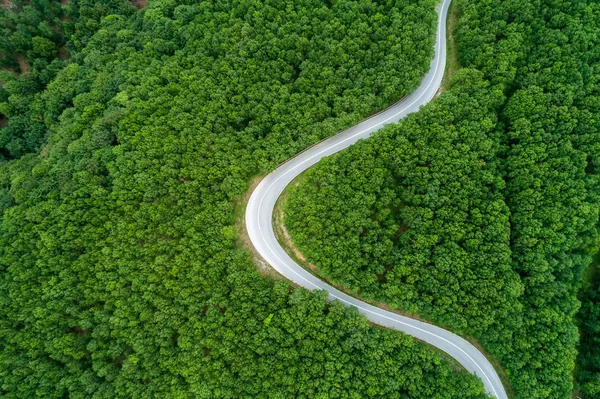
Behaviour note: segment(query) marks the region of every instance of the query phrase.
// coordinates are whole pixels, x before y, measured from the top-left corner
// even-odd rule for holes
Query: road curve
[[[245,216],[249,237],[257,252],[278,272],[293,282],[310,290],[328,290],[330,300],[338,300],[349,306],[355,307],[371,321],[379,325],[398,330],[430,344],[449,354],[467,370],[481,379],[487,392],[498,399],[507,399],[507,395],[499,377],[492,365],[480,351],[464,339],[442,328],[390,312],[371,305],[348,295],[320,280],[295,262],[280,245],[276,238],[273,226],[273,213],[277,199],[292,180],[302,172],[323,158],[350,146],[360,139],[366,138],[387,124],[398,122],[407,115],[414,112],[434,98],[441,84],[444,72],[446,59],[446,17],[451,0],[444,0],[438,9],[438,18],[435,51],[430,70],[423,79],[420,86],[410,95],[389,108],[334,136],[301,153],[280,166],[261,181],[250,197]]]

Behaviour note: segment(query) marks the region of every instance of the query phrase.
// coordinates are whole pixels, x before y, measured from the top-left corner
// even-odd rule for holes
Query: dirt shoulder
[[[239,232],[236,244],[238,248],[248,250],[251,254],[257,268],[263,276],[272,279],[283,279],[283,277],[272,268],[256,250],[249,237],[246,224],[245,215],[248,202],[255,189],[265,176],[256,176],[250,180],[250,183],[247,191],[242,198],[234,203],[235,209],[235,226],[238,232]]]
[[[292,259],[310,273],[342,292],[364,302],[393,313],[438,326],[447,330],[454,331],[450,326],[433,322],[416,313],[403,312],[395,308],[390,307],[387,303],[367,299],[361,296],[359,292],[352,292],[346,287],[333,281],[327,276],[322,274],[316,265],[307,261],[307,257],[296,247],[291,236],[285,226],[285,216],[284,207],[290,193],[290,187],[294,186],[298,186],[304,173],[296,177],[284,191],[278,200],[275,206],[273,218],[273,224],[276,237],[281,246]],[[498,360],[482,347],[482,346],[475,337],[458,333],[458,335],[468,341],[482,353],[483,353],[496,370],[505,387],[510,398],[513,397],[507,375]],[[436,348],[433,349],[442,354],[444,359],[448,360],[459,368],[463,369],[455,360]],[[376,327],[384,328],[372,323]]]
[[[438,94],[449,89],[451,80],[452,78],[461,67],[459,60],[457,45],[455,39],[455,33],[460,15],[455,2],[452,2],[448,13],[447,26],[447,51],[446,68],[440,89]]]

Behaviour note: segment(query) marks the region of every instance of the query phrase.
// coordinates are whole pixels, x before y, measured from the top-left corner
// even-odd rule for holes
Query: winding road
[[[273,213],[277,200],[288,184],[301,173],[323,158],[346,148],[361,139],[366,138],[386,125],[397,122],[409,114],[417,111],[434,98],[441,84],[444,72],[446,59],[446,22],[448,10],[451,0],[444,0],[438,9],[438,17],[435,52],[430,69],[418,88],[410,95],[387,109],[336,135],[312,147],[289,160],[263,179],[253,192],[249,200],[245,216],[248,235],[257,252],[278,272],[293,282],[310,290],[328,290],[330,300],[338,300],[349,306],[355,307],[371,321],[379,325],[401,331],[438,348],[452,357],[466,369],[481,379],[487,392],[498,399],[508,399],[507,395],[500,379],[493,366],[480,351],[466,340],[444,329],[379,308],[347,295],[315,277],[294,261],[281,246],[276,238],[273,225]]]

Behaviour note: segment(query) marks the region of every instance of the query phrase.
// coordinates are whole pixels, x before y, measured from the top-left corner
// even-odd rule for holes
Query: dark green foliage
[[[12,68],[17,72],[24,72],[24,65],[37,59],[43,59],[49,62],[58,55],[58,47],[65,44],[61,28],[61,18],[65,18],[65,10],[58,1],[41,0],[35,1],[14,0],[5,2],[0,8],[0,55],[0,68]]]
[[[317,1],[175,2],[156,1],[134,15],[123,13],[73,26],[71,62],[50,81],[29,107],[16,109],[10,114],[43,127],[47,139],[36,140],[32,148],[44,144],[39,154],[28,154],[0,164],[0,396],[10,398],[35,397],[111,398],[118,397],[235,398],[486,398],[477,377],[463,373],[433,350],[400,333],[374,328],[354,311],[327,302],[325,293],[312,294],[283,282],[274,283],[258,273],[248,252],[238,248],[233,203],[247,188],[250,176],[263,172],[308,145],[341,129],[414,89],[428,67],[435,22],[434,1],[376,3],[367,0]],[[80,15],[96,15],[94,9],[80,8]],[[4,86],[17,85],[30,82],[21,78]],[[95,35],[79,35],[89,26]]]
[[[4,86],[0,88],[0,116],[7,120],[6,126],[0,129],[0,160],[18,158],[27,153],[39,150],[47,138],[47,129],[40,112],[46,112],[44,103],[37,96],[65,65],[64,60],[59,58],[59,47],[66,57],[69,47],[74,56],[96,31],[100,25],[100,21],[104,16],[115,13],[123,16],[132,15],[135,9],[127,0],[74,0],[63,6],[57,1],[40,0],[27,2],[16,0],[7,9],[0,7],[0,55],[0,68],[8,68],[21,74],[3,72],[0,79]],[[61,107],[50,111],[58,115],[68,103],[64,103]],[[75,61],[82,61],[76,57]]]
[[[22,67],[26,65],[33,66],[40,61],[50,62],[56,58],[60,47],[67,45],[73,50],[80,50],[99,27],[101,18],[109,14],[126,15],[131,15],[136,11],[128,0],[71,0],[63,3],[58,1],[44,0],[6,0],[0,8],[0,68],[11,68],[17,72],[25,72]]]
[[[517,398],[566,398],[570,396],[578,336],[574,318],[579,306],[577,295],[582,275],[598,245],[600,126],[600,4],[588,1],[544,2],[465,0],[459,3],[461,17],[456,36],[462,65],[482,72],[460,76],[436,104],[345,154],[338,155],[309,172],[287,204],[287,225],[301,252],[325,274],[360,295],[384,301],[403,311],[415,312],[474,336],[502,363]],[[469,92],[457,101],[456,96],[482,78],[490,88]]]
[[[581,308],[579,313],[581,340],[579,347],[579,355],[578,359],[579,367],[577,386],[584,398],[595,399],[600,398],[600,270],[596,261],[590,274],[591,278],[589,282],[582,291],[581,300]]]

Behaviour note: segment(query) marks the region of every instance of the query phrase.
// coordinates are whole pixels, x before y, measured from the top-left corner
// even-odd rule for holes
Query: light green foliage
[[[97,2],[71,2],[82,18],[71,21],[70,63],[36,90],[32,104],[8,99],[9,122],[37,123],[41,130],[33,144],[13,153],[10,146],[0,172],[0,396],[10,398],[37,397],[109,398],[120,397],[228,398],[485,398],[482,383],[424,345],[400,333],[373,327],[354,311],[328,302],[325,293],[312,294],[283,282],[274,283],[259,274],[246,251],[237,248],[233,204],[247,188],[249,178],[415,89],[429,64],[435,21],[433,0],[376,2],[366,0],[318,1],[155,1],[137,14],[116,11],[101,20]],[[4,86],[11,97],[28,81],[26,75]]]
[[[53,59],[57,54],[57,48],[55,44],[50,40],[40,36],[32,37],[33,52],[41,57],[46,58]]]

